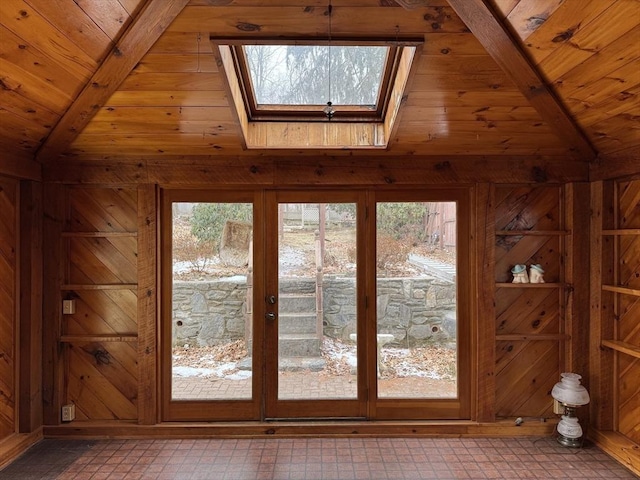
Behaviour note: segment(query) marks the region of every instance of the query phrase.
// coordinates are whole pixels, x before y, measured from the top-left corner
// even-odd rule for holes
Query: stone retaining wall
[[[395,339],[390,345],[405,347],[425,345],[431,343],[448,343],[456,340],[455,284],[430,278],[391,278],[378,280],[377,310],[379,315],[379,333],[392,333]],[[246,302],[246,281],[242,276],[214,281],[174,281],[173,304],[173,345],[209,346],[244,338]],[[355,280],[351,278],[326,276],[324,280],[324,333],[328,336],[349,341],[349,335],[356,332]],[[314,280],[297,278],[289,280],[282,290],[314,292]]]

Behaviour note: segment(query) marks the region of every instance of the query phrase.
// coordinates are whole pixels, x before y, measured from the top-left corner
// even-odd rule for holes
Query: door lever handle
[[[276,314],[273,312],[268,312],[265,314],[265,318],[266,320],[270,320],[272,321],[276,319]]]

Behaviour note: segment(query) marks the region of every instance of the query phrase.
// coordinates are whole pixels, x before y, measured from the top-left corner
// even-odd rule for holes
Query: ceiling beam
[[[148,0],[144,7],[101,64],[84,88],[59,121],[36,154],[36,158],[42,162],[55,158],[63,153],[115,91],[161,35],[183,9],[189,0]]]
[[[493,11],[488,5],[488,0],[448,0],[450,5],[490,55],[519,89],[544,120],[557,134],[576,154],[581,160],[590,161],[596,157],[597,153],[585,135],[579,128],[521,49],[518,42],[508,31]]]

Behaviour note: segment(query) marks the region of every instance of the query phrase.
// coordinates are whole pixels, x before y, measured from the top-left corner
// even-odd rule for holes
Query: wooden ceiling
[[[313,155],[515,156],[568,157],[589,161],[621,157],[640,159],[640,0],[332,0],[332,35],[337,37],[400,38],[424,37],[424,47],[406,93],[395,133],[386,151],[302,151]],[[0,143],[4,155],[46,162],[61,155],[91,160],[117,157],[219,155],[271,155],[275,152],[244,150],[241,133],[208,37],[326,37],[328,32],[327,0],[57,0],[3,0],[0,4]]]

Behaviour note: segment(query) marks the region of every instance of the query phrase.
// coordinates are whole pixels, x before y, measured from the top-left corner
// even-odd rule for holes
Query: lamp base
[[[576,438],[570,438],[565,436],[561,434],[558,434],[557,439],[558,443],[565,447],[578,448],[579,448],[583,445],[582,437]]]

